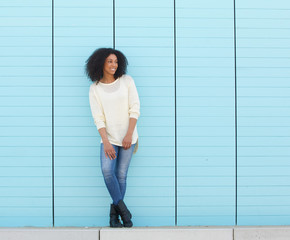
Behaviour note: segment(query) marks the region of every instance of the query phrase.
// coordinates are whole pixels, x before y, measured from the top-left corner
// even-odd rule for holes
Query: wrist
[[[108,139],[102,139],[103,144],[106,144],[110,143]]]
[[[132,137],[133,133],[133,131],[131,132],[132,131],[128,131],[126,135]]]

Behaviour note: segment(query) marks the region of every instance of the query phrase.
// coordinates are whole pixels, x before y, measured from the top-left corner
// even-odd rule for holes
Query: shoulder
[[[90,85],[90,89],[94,89],[97,88],[98,84],[95,82],[94,82]]]
[[[90,90],[88,91],[92,92],[96,92],[97,86],[96,82],[93,82],[90,86]]]
[[[120,79],[120,80],[126,84],[128,86],[133,83],[134,83],[134,81],[132,77],[129,75],[125,74],[121,76]]]

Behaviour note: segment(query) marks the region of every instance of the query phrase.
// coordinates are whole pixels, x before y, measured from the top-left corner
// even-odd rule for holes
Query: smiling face
[[[103,72],[105,76],[106,74],[110,75],[114,75],[118,67],[118,60],[116,56],[117,55],[111,54],[106,58],[103,68]]]

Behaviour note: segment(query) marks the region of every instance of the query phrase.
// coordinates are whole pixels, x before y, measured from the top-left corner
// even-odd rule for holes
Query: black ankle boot
[[[132,216],[130,212],[127,208],[124,202],[122,201],[124,200],[120,200],[117,206],[116,207],[117,211],[120,215],[123,222],[124,227],[132,227],[133,225],[132,221],[131,220]]]
[[[116,205],[112,204],[111,203],[110,214],[110,227],[116,228],[120,228],[123,227],[123,226],[120,221],[119,219],[119,215],[116,209]]]

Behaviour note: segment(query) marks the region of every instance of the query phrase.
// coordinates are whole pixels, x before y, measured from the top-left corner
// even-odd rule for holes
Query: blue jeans
[[[126,184],[127,174],[129,166],[132,156],[135,145],[136,144],[132,144],[130,148],[126,150],[120,146],[112,145],[116,152],[116,159],[111,160],[105,156],[104,147],[102,142],[101,145],[101,150],[100,154],[101,162],[101,167],[105,183],[113,201],[113,204],[117,205],[119,201],[124,199],[125,194],[126,190]]]

